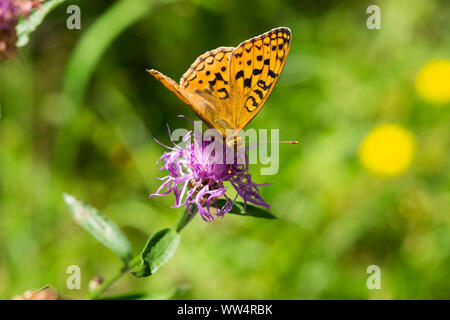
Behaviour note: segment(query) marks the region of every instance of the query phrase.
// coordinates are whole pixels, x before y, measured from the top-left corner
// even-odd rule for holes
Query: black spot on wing
[[[257,89],[253,90],[254,93],[258,95],[261,100],[262,100],[264,96],[262,91],[261,91]]]
[[[266,82],[264,80],[260,80],[257,82],[257,86],[258,86],[265,91],[269,89],[270,89],[270,88],[272,84],[271,82],[269,85],[266,85]]]
[[[221,74],[217,72],[216,74],[215,72],[215,80],[220,81],[224,81],[224,80]]]
[[[218,89],[217,91],[224,94],[224,95],[219,98],[221,99],[225,99],[229,98],[229,95],[226,89],[227,88],[220,88],[222,89]]]
[[[254,69],[253,71],[253,75],[256,75],[261,74],[263,69]]]
[[[235,78],[237,80],[242,77],[244,77],[244,73],[243,70],[240,70],[240,71],[236,73]]]
[[[245,78],[244,81],[244,87],[250,88],[251,87],[252,77],[248,78]]]
[[[275,78],[279,75],[277,74],[271,70],[269,70],[268,75],[273,78]]]
[[[255,98],[253,96],[249,96],[246,101],[245,106],[248,112],[252,112],[256,109],[253,108],[251,111],[248,107],[248,105],[247,103],[250,99],[252,102],[252,106],[256,108],[258,105],[258,103],[257,103]]]

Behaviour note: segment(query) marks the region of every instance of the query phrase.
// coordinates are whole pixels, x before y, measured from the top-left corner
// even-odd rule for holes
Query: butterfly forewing
[[[187,104],[190,105],[190,101],[184,96],[182,92],[183,91],[182,89],[175,81],[156,70],[152,69],[151,70],[147,70],[150,74],[162,83],[165,87],[171,91],[181,100]]]
[[[285,64],[290,45],[291,33],[289,29],[283,27],[274,29],[264,34],[241,43],[233,52],[230,62],[230,76],[232,96],[232,106],[234,117],[234,121],[233,125],[235,129],[242,129],[253,119],[262,107],[272,91],[280,75]]]

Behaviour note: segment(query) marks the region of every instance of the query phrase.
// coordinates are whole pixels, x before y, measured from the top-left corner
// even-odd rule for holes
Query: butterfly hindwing
[[[203,100],[207,102],[207,105],[200,106],[194,102],[194,110],[198,114],[202,114],[201,119],[207,118],[206,124],[221,130],[231,127],[232,119],[232,115],[229,111],[231,91],[229,77],[229,59],[234,48],[230,47],[220,47],[216,49],[209,51],[198,57],[185,74],[181,77],[180,86],[187,92],[195,96],[200,96]]]
[[[180,78],[180,84],[184,89],[192,91],[206,91],[212,95],[217,99],[224,100],[229,99],[230,92],[229,85],[229,58],[234,48],[226,47],[222,47],[209,51],[198,57],[185,74]]]
[[[233,52],[230,62],[230,73],[232,97],[232,105],[234,117],[234,127],[237,129],[242,129],[253,119],[262,107],[271,93],[284,67],[290,46],[291,37],[291,33],[288,28],[281,27],[272,30],[264,34],[241,43]]]

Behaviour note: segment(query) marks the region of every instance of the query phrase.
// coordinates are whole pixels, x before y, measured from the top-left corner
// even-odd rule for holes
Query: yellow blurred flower
[[[435,104],[444,104],[450,101],[450,60],[446,59],[432,60],[424,66],[417,75],[415,83],[417,92],[426,100]]]
[[[375,175],[386,177],[398,175],[406,171],[410,166],[415,153],[416,146],[414,137],[411,132],[395,124],[385,124],[379,126],[374,129],[364,138],[359,151],[359,159],[364,166]]]

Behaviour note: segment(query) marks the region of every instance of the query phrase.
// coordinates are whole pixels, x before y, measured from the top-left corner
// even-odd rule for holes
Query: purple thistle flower
[[[175,203],[173,208],[184,206],[191,212],[190,206],[195,205],[202,218],[208,222],[215,220],[210,208],[215,208],[217,217],[222,217],[231,210],[236,199],[232,200],[227,196],[224,182],[228,180],[238,194],[243,199],[245,207],[247,202],[270,209],[270,207],[259,194],[259,187],[268,184],[258,184],[253,182],[249,173],[249,161],[246,153],[244,161],[238,161],[238,157],[234,154],[234,159],[231,164],[224,161],[218,161],[209,147],[215,141],[203,141],[190,131],[182,138],[183,147],[174,143],[169,128],[169,134],[173,147],[165,146],[155,139],[160,144],[170,150],[162,155],[157,164],[163,162],[161,170],[167,170],[169,174],[162,178],[157,179],[164,181],[155,193],[151,194],[150,197],[167,195],[172,192],[175,196]],[[222,196],[227,202],[220,208],[216,200]],[[223,148],[224,160],[228,147],[224,144],[220,144]]]

